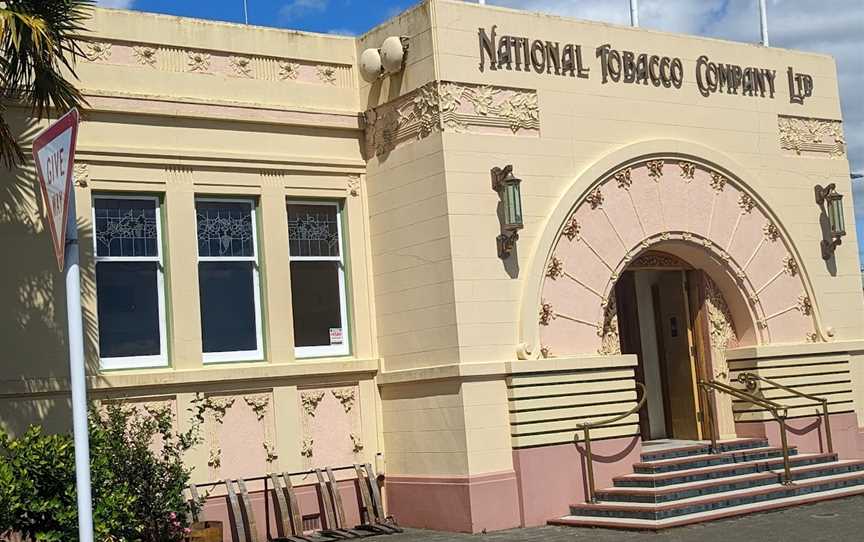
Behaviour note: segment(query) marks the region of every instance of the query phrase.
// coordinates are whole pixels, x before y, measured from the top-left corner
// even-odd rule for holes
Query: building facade
[[[188,457],[196,482],[371,461],[384,476],[389,512],[406,525],[474,532],[545,523],[585,497],[586,474],[574,436],[580,423],[627,412],[636,405],[638,384],[645,385],[646,408],[593,432],[598,487],[630,469],[645,441],[667,438],[697,440],[709,437],[697,381],[731,382],[748,370],[829,400],[834,446],[842,458],[864,458],[864,316],[849,176],[834,60],[820,55],[595,23],[446,0],[428,0],[356,39],[113,10],[96,10],[77,71],[88,105],[80,128],[75,170],[76,210],[81,238],[90,397],[171,408],[181,429],[196,393],[207,397],[206,442]],[[21,170],[0,188],[5,262],[0,266],[4,368],[0,384],[0,422],[15,433],[36,422],[53,431],[70,429],[62,276],[55,269],[31,172]],[[712,415],[718,438],[779,436],[768,412],[719,394]],[[491,169],[508,165],[520,179],[522,227],[505,257],[498,253],[506,202],[492,187]],[[407,38],[403,69],[366,82],[357,59],[390,36]],[[764,392],[789,404],[790,441],[804,451],[821,445],[814,409],[778,391]],[[823,260],[822,241],[832,239],[827,215],[814,198],[814,186],[832,183],[843,196],[847,235]],[[22,110],[13,110],[26,134],[38,131]]]

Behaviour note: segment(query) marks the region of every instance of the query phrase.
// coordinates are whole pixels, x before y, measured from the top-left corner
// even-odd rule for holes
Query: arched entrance
[[[647,313],[638,306],[639,283],[652,283],[640,295],[650,298],[656,285],[658,302],[650,304],[659,337],[678,350],[676,356],[690,361],[690,372],[681,365],[668,364],[676,382],[667,381],[662,400],[670,403],[661,410],[681,417],[656,424],[647,413],[643,437],[662,434],[690,439],[702,436],[695,416],[700,409],[694,383],[697,378],[726,378],[722,354],[728,346],[815,341],[821,337],[811,296],[798,257],[783,228],[766,204],[729,170],[690,154],[654,152],[618,165],[588,170],[595,180],[566,208],[557,210],[542,239],[548,249],[534,286],[529,285],[523,315],[523,341],[543,357],[586,354],[613,355],[644,347],[642,339],[626,335],[639,327],[620,315]],[[734,436],[734,422],[729,402],[718,405],[721,436]],[[675,260],[677,265],[653,274],[656,281],[647,280],[645,262],[651,258]],[[627,300],[620,295],[621,288],[630,288]],[[657,354],[671,357],[673,352],[661,349]],[[680,400],[693,407],[679,408]],[[533,295],[534,309],[527,305]]]

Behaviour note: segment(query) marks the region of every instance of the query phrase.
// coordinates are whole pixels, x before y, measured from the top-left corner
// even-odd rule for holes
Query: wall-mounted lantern
[[[837,192],[835,182],[823,187],[820,185],[816,185],[815,190],[816,203],[825,210],[828,219],[830,230],[831,240],[822,240],[822,257],[826,260],[830,259],[837,246],[841,245],[842,241],[842,237],[846,235],[844,216],[842,205],[842,194]]]
[[[513,165],[508,165],[503,168],[496,167],[491,170],[492,178],[492,186],[502,200],[503,206],[502,233],[497,237],[498,253],[499,257],[503,259],[509,257],[518,239],[518,230],[523,229],[522,207],[520,187],[521,180],[513,175]]]

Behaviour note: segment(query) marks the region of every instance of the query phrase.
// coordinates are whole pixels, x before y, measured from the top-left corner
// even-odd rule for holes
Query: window
[[[338,203],[304,202],[289,202],[287,206],[295,347],[296,357],[317,357],[349,354],[345,284],[345,269],[341,230],[341,212]]]
[[[93,197],[94,250],[95,255],[97,306],[100,363],[103,369],[137,368],[167,365],[165,322],[164,286],[161,240],[160,207],[158,198],[147,196],[98,196]]]
[[[249,200],[237,200],[198,198],[196,202],[200,305],[204,362],[250,361],[263,359],[259,281],[255,212],[255,203]]]

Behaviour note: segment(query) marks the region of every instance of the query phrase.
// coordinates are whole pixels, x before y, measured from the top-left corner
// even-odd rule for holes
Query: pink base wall
[[[858,429],[857,418],[854,412],[833,414],[829,416],[834,450],[841,459],[864,459],[864,434]],[[814,416],[798,418],[787,421],[787,436],[790,446],[797,446],[800,452],[815,453],[827,453],[823,417]],[[736,430],[738,437],[766,437],[772,445],[779,446],[781,442],[779,424],[773,420],[762,422],[736,422]]]
[[[548,520],[568,514],[570,504],[584,502],[587,491],[587,470],[584,451],[581,445],[577,448],[572,443],[552,446],[514,450],[513,457],[519,484],[519,506],[520,522],[522,526],[544,525]],[[641,439],[637,437],[592,441],[593,465],[597,490],[612,486],[612,478],[631,472],[633,463],[638,462],[641,449]]]
[[[387,496],[388,512],[396,518],[400,525],[457,532],[475,533],[519,527],[519,511],[516,473],[510,471],[476,476],[431,477],[388,476],[385,482]]]
[[[223,536],[225,542],[237,542],[233,535],[231,519],[227,498],[223,496],[207,498],[200,516],[200,521],[221,521],[223,525]],[[360,500],[358,490],[354,481],[345,481],[338,484],[342,499],[347,523],[351,528],[360,522]],[[320,512],[320,503],[316,486],[300,486],[295,488],[302,516],[317,516]],[[260,540],[266,540],[267,518],[265,511],[265,499],[263,490],[254,491],[250,490],[250,499],[254,513],[254,517]],[[273,537],[277,536],[274,496],[271,489],[269,500],[269,518],[270,532]]]

